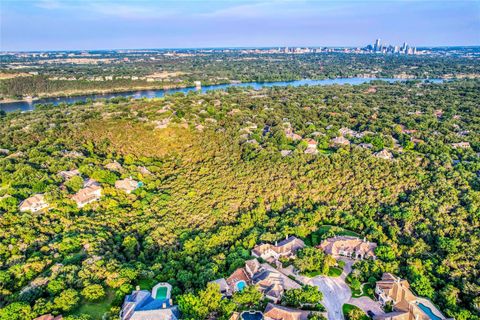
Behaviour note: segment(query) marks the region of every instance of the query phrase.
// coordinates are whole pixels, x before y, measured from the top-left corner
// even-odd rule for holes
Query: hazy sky
[[[113,1],[109,0],[0,0],[1,21],[0,50],[108,49],[115,48],[156,48],[246,46],[364,46],[378,37],[390,44],[401,44],[404,40],[415,46],[444,45],[480,45],[480,0],[460,1],[397,0],[387,1],[263,0],[242,1],[238,0],[211,1],[207,0],[170,0],[166,1],[140,0]]]

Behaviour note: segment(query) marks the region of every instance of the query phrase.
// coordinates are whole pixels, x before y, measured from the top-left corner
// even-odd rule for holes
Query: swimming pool
[[[243,320],[259,320],[263,319],[263,315],[262,312],[258,311],[244,311],[243,313],[242,311],[241,318]]]
[[[419,308],[431,319],[434,320],[441,320],[443,319],[434,314],[430,308],[421,303],[418,303]]]
[[[235,284],[236,288],[236,291],[242,291],[246,286],[246,282],[242,280],[240,281],[239,281]]]
[[[161,286],[157,288],[156,293],[155,299],[157,299],[162,300],[167,298],[167,287],[163,286]]]

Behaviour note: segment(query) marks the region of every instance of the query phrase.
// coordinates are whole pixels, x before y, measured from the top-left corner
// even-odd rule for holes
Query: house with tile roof
[[[122,190],[128,194],[129,194],[141,186],[142,186],[142,183],[132,179],[133,178],[128,178],[121,180],[117,180],[115,183],[115,188]]]
[[[19,210],[22,212],[27,212],[27,211],[35,213],[49,207],[49,204],[46,202],[43,194],[37,194],[35,195],[30,197],[21,202],[19,206]]]
[[[61,171],[57,174],[65,180],[67,180],[75,176],[80,175],[80,171],[78,169],[74,169],[74,170]]]
[[[105,165],[105,168],[111,171],[113,171],[120,172],[123,168],[121,164],[116,161],[114,161]]]
[[[54,316],[51,314],[46,314],[41,316],[40,316],[34,319],[35,320],[61,320],[63,319],[62,315]]]
[[[264,319],[269,320],[307,320],[309,317],[311,312],[302,310],[295,309],[273,304],[268,302],[266,309],[263,313]]]
[[[343,146],[350,145],[350,141],[342,136],[338,136],[340,137],[336,137],[330,140],[330,144],[334,146]]]
[[[327,254],[334,256],[344,256],[355,259],[376,259],[375,252],[377,245],[376,243],[366,241],[365,239],[361,239],[357,237],[347,236],[336,236],[334,237],[325,239],[317,248],[321,249]]]
[[[240,291],[248,285],[256,285],[266,298],[276,303],[280,301],[285,290],[290,289],[300,288],[300,285],[283,274],[279,272],[274,268],[266,263],[260,264],[257,259],[253,259],[246,261],[245,266],[236,270],[226,279],[222,278],[210,282],[218,284],[223,296],[230,296],[235,292]]]
[[[384,273],[381,280],[376,282],[375,294],[382,305],[391,304],[393,307],[393,311],[382,315],[373,316],[373,320],[448,320],[428,299],[416,297],[410,289],[408,281],[395,276],[389,273]]]
[[[374,154],[375,157],[387,160],[393,159],[393,154],[389,151],[385,149],[382,149],[382,150]]]
[[[260,244],[254,247],[252,251],[252,256],[263,259],[268,261],[272,258],[277,261],[281,257],[294,257],[297,251],[305,247],[304,242],[300,239],[294,236],[287,237],[283,240],[274,244]]]
[[[98,200],[101,198],[102,193],[102,189],[100,185],[96,183],[87,183],[85,188],[79,190],[72,198],[77,204],[77,208],[81,208],[88,204]]]

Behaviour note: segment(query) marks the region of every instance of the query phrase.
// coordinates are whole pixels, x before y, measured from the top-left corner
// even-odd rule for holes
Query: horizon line
[[[288,46],[282,45],[284,46],[232,46],[194,47],[161,47],[139,48],[112,48],[108,49],[104,48],[92,49],[50,49],[28,50],[0,50],[0,53],[25,53],[48,52],[58,52],[63,51],[67,52],[86,51],[109,51],[132,50],[191,50],[214,49],[232,49],[236,50],[247,49],[262,49],[285,48],[339,48],[337,49],[346,48],[364,48],[369,45],[363,46],[314,46],[296,45]],[[445,45],[423,46],[413,46],[418,49],[427,48],[453,48],[457,47],[466,48],[480,48],[480,44],[474,45]]]

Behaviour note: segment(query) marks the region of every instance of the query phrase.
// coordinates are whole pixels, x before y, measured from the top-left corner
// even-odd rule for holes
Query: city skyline
[[[87,0],[83,2],[60,0],[36,0],[32,1],[3,1],[1,9],[1,51],[29,51],[158,48],[282,47],[363,47],[375,38],[388,39],[389,43],[402,43],[406,41],[416,47],[447,46],[474,46],[480,44],[480,1],[435,1],[401,0],[384,2],[372,1],[363,2],[349,1],[291,1],[287,0],[213,1],[124,1]]]

